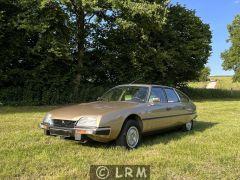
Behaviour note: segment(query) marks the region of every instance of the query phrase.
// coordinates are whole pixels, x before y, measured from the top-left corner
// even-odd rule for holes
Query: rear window
[[[189,98],[186,96],[188,95],[186,95],[180,91],[178,89],[177,92],[180,98],[181,102],[189,102]]]
[[[179,99],[177,95],[173,89],[169,88],[165,88],[166,95],[169,103],[174,103],[179,102]]]

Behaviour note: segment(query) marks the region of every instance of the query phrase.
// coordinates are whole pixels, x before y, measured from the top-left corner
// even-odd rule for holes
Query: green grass
[[[148,137],[144,137],[143,143],[139,148],[133,151],[128,151],[121,148],[117,148],[112,145],[106,145],[99,143],[93,143],[82,145],[74,141],[63,140],[56,137],[50,137],[44,136],[42,131],[37,127],[45,113],[54,107],[0,107],[0,179],[13,177],[28,178],[32,179],[41,177],[46,178],[72,178],[85,179],[89,177],[89,167],[93,164],[122,164],[127,165],[138,164],[151,165],[151,179],[219,179],[223,178],[228,179],[238,179],[240,175],[240,101],[202,101],[197,103],[199,117],[192,132],[186,132],[176,131]]]

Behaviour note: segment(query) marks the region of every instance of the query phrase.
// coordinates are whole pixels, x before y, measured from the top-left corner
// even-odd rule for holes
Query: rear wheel
[[[193,128],[193,120],[192,120],[188,122],[183,126],[183,130],[186,131],[191,131]]]
[[[119,136],[116,141],[117,146],[122,146],[127,148],[128,149],[132,149],[137,148],[141,141],[141,132],[139,124],[136,120],[128,120],[124,125],[121,131]]]

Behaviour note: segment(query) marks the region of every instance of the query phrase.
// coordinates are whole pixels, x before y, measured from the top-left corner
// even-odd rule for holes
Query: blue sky
[[[233,71],[224,71],[221,66],[222,62],[221,57],[220,59],[221,52],[229,48],[230,44],[226,42],[229,36],[227,29],[227,25],[231,23],[236,15],[240,13],[240,0],[172,0],[172,3],[179,3],[186,6],[188,9],[192,9],[196,10],[196,14],[202,19],[204,23],[206,23],[210,24],[211,28],[213,34],[212,45],[213,48],[211,57],[209,59],[208,65],[211,69],[211,75],[233,75]]]

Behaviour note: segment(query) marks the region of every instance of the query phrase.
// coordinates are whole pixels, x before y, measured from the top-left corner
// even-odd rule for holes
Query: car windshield
[[[149,89],[148,87],[129,86],[128,86],[121,86],[113,88],[104,94],[100,99],[100,100],[105,101],[127,101],[138,102],[143,103],[147,101],[147,100]]]

